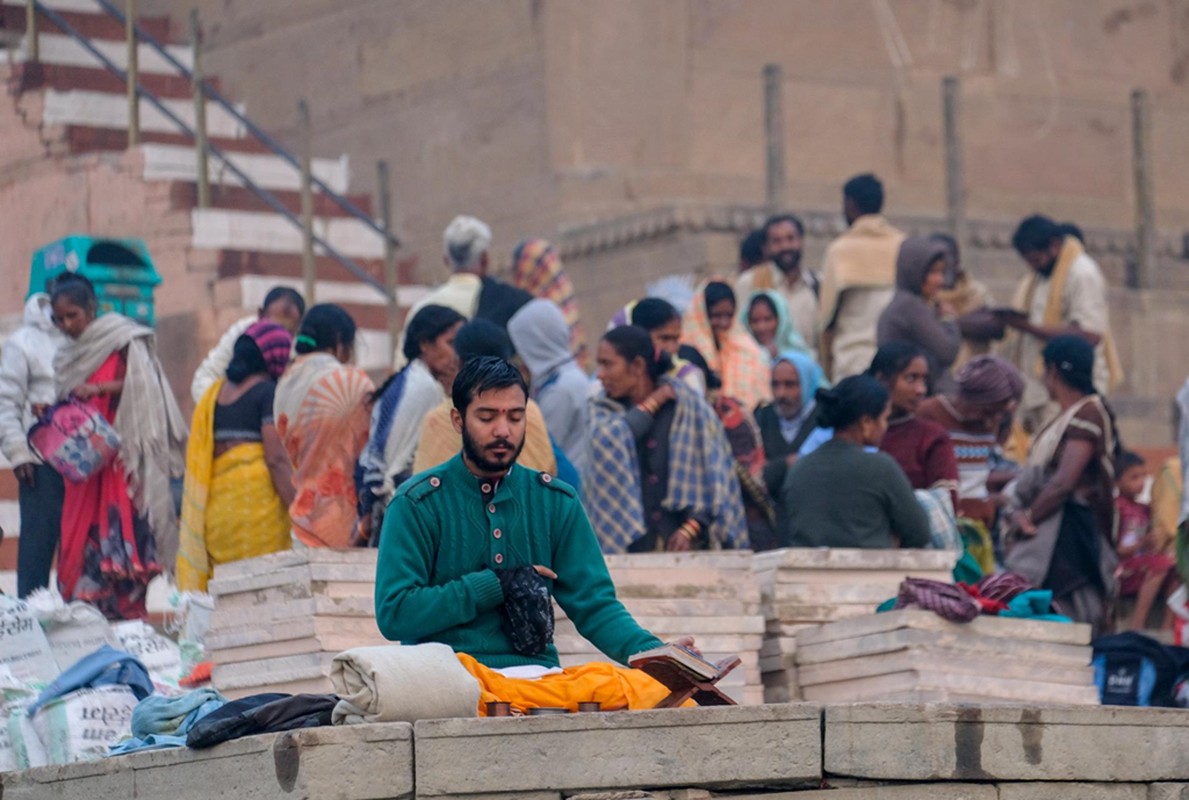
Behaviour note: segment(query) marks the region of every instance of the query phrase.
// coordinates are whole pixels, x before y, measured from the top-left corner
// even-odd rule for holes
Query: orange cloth
[[[633,710],[652,709],[668,695],[670,690],[643,672],[600,662],[566,668],[560,673],[548,674],[536,679],[509,678],[483,665],[467,654],[457,653],[457,657],[464,668],[479,681],[481,690],[479,716],[486,716],[486,703],[491,702],[509,702],[515,712],[524,713],[531,708],[565,708],[575,713],[579,702],[599,702],[603,711],[628,709]]]
[[[357,517],[357,500],[353,477],[356,462],[368,439],[370,423],[370,402],[375,386],[363,370],[339,363],[331,354],[320,351],[295,357],[278,383],[274,404],[277,431],[293,465],[293,480],[297,495],[289,509],[294,534],[307,547],[348,547]]]
[[[772,401],[770,381],[770,357],[743,327],[736,316],[729,331],[717,343],[710,321],[705,299],[706,286],[713,280],[729,283],[718,278],[712,278],[701,283],[697,288],[690,306],[683,318],[682,343],[694,347],[705,359],[710,369],[718,374],[722,382],[721,394],[738,400],[752,414],[759,405]]]

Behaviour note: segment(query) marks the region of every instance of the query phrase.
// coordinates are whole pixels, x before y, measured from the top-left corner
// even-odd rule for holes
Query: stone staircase
[[[197,208],[197,162],[192,141],[144,98],[140,102],[141,144],[128,149],[126,85],[48,18],[39,18],[39,62],[29,62],[23,0],[0,0],[0,29],[11,48],[0,75],[7,91],[0,98],[0,216],[12,221],[0,247],[0,338],[19,324],[31,253],[43,244],[70,233],[143,237],[164,280],[156,295],[160,348],[172,383],[185,410],[191,407],[187,390],[194,368],[228,324],[257,308],[270,287],[283,283],[302,289],[302,236],[300,230],[260,199],[216,157],[209,158],[210,208]],[[382,374],[391,364],[385,296],[325,253],[318,254],[315,301],[341,303],[359,324],[358,360],[362,367]],[[244,125],[214,101],[208,101],[206,114],[209,139],[230,161],[295,215],[301,210],[299,170],[248,133]],[[315,190],[315,233],[374,277],[383,280],[384,239],[364,221],[344,212],[331,197]],[[48,5],[122,69],[128,60],[124,26],[92,0],[47,0]],[[139,45],[140,85],[157,96],[188,125],[193,123],[195,112],[189,80],[148,44]],[[0,522],[8,536],[0,551],[0,589],[11,579],[17,533],[16,484],[8,465],[0,464]],[[350,193],[351,171],[347,156],[313,159],[312,173],[366,214],[372,214],[371,196]],[[193,59],[167,18],[141,18],[138,23],[188,69]],[[407,309],[425,290],[411,284],[415,259],[401,262],[399,305]],[[216,76],[207,84],[224,91]]]

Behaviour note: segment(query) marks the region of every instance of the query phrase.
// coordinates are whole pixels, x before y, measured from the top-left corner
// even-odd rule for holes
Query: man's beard
[[[517,445],[506,439],[496,440],[481,450],[469,434],[465,423],[462,430],[463,453],[472,464],[483,472],[494,473],[508,470],[515,462],[523,449],[525,440],[524,436]],[[492,460],[496,457],[489,457],[484,454],[490,452],[489,448],[497,444],[501,444],[510,448],[510,452],[501,457],[502,460]]]
[[[773,261],[783,273],[788,274],[798,269],[802,255],[801,250],[784,250],[773,255]]]

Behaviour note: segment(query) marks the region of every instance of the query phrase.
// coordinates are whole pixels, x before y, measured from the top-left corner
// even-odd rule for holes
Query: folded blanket
[[[335,691],[341,698],[333,713],[334,725],[400,721],[413,722],[424,719],[476,716],[480,697],[479,683],[461,665],[451,648],[442,644],[431,643],[411,646],[394,645],[353,648],[337,655],[333,660],[330,677]]]
[[[189,692],[181,696],[171,697],[155,694],[144,699],[132,710],[131,731],[134,737],[143,739],[152,735],[184,738],[196,721],[224,705],[228,701],[213,689],[206,688]]]

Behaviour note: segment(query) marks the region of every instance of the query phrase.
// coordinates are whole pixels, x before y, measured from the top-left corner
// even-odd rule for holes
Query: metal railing
[[[208,164],[210,155],[265,204],[303,233],[303,274],[308,301],[314,303],[313,249],[318,248],[360,280],[386,295],[390,311],[390,331],[398,328],[396,251],[401,242],[392,232],[387,185],[379,187],[385,214],[382,225],[310,171],[308,111],[303,114],[303,152],[300,159],[246,117],[231,101],[207,83],[202,73],[202,34],[196,10],[192,12],[190,24],[194,56],[193,70],[177,59],[165,46],[136,23],[135,0],[129,0],[129,14],[107,0],[95,0],[98,6],[127,30],[129,69],[121,69],[63,16],[39,0],[26,0],[27,53],[30,61],[38,62],[40,53],[37,14],[42,15],[64,33],[76,41],[109,72],[127,84],[129,101],[129,147],[140,141],[139,102],[142,98],[195,143],[197,166],[197,195],[199,208],[206,208],[210,198]],[[210,142],[206,132],[206,101],[214,102],[273,154],[292,166],[301,175],[302,214],[293,214],[272,192],[256,183],[245,170],[236,165],[222,148]],[[381,282],[313,230],[312,197],[315,188],[347,214],[382,238],[385,255],[385,280]],[[195,105],[195,128],[188,125],[154,93],[146,89],[138,80],[138,44],[143,41],[181,76],[191,83]],[[383,181],[387,180],[387,167],[379,168]]]

